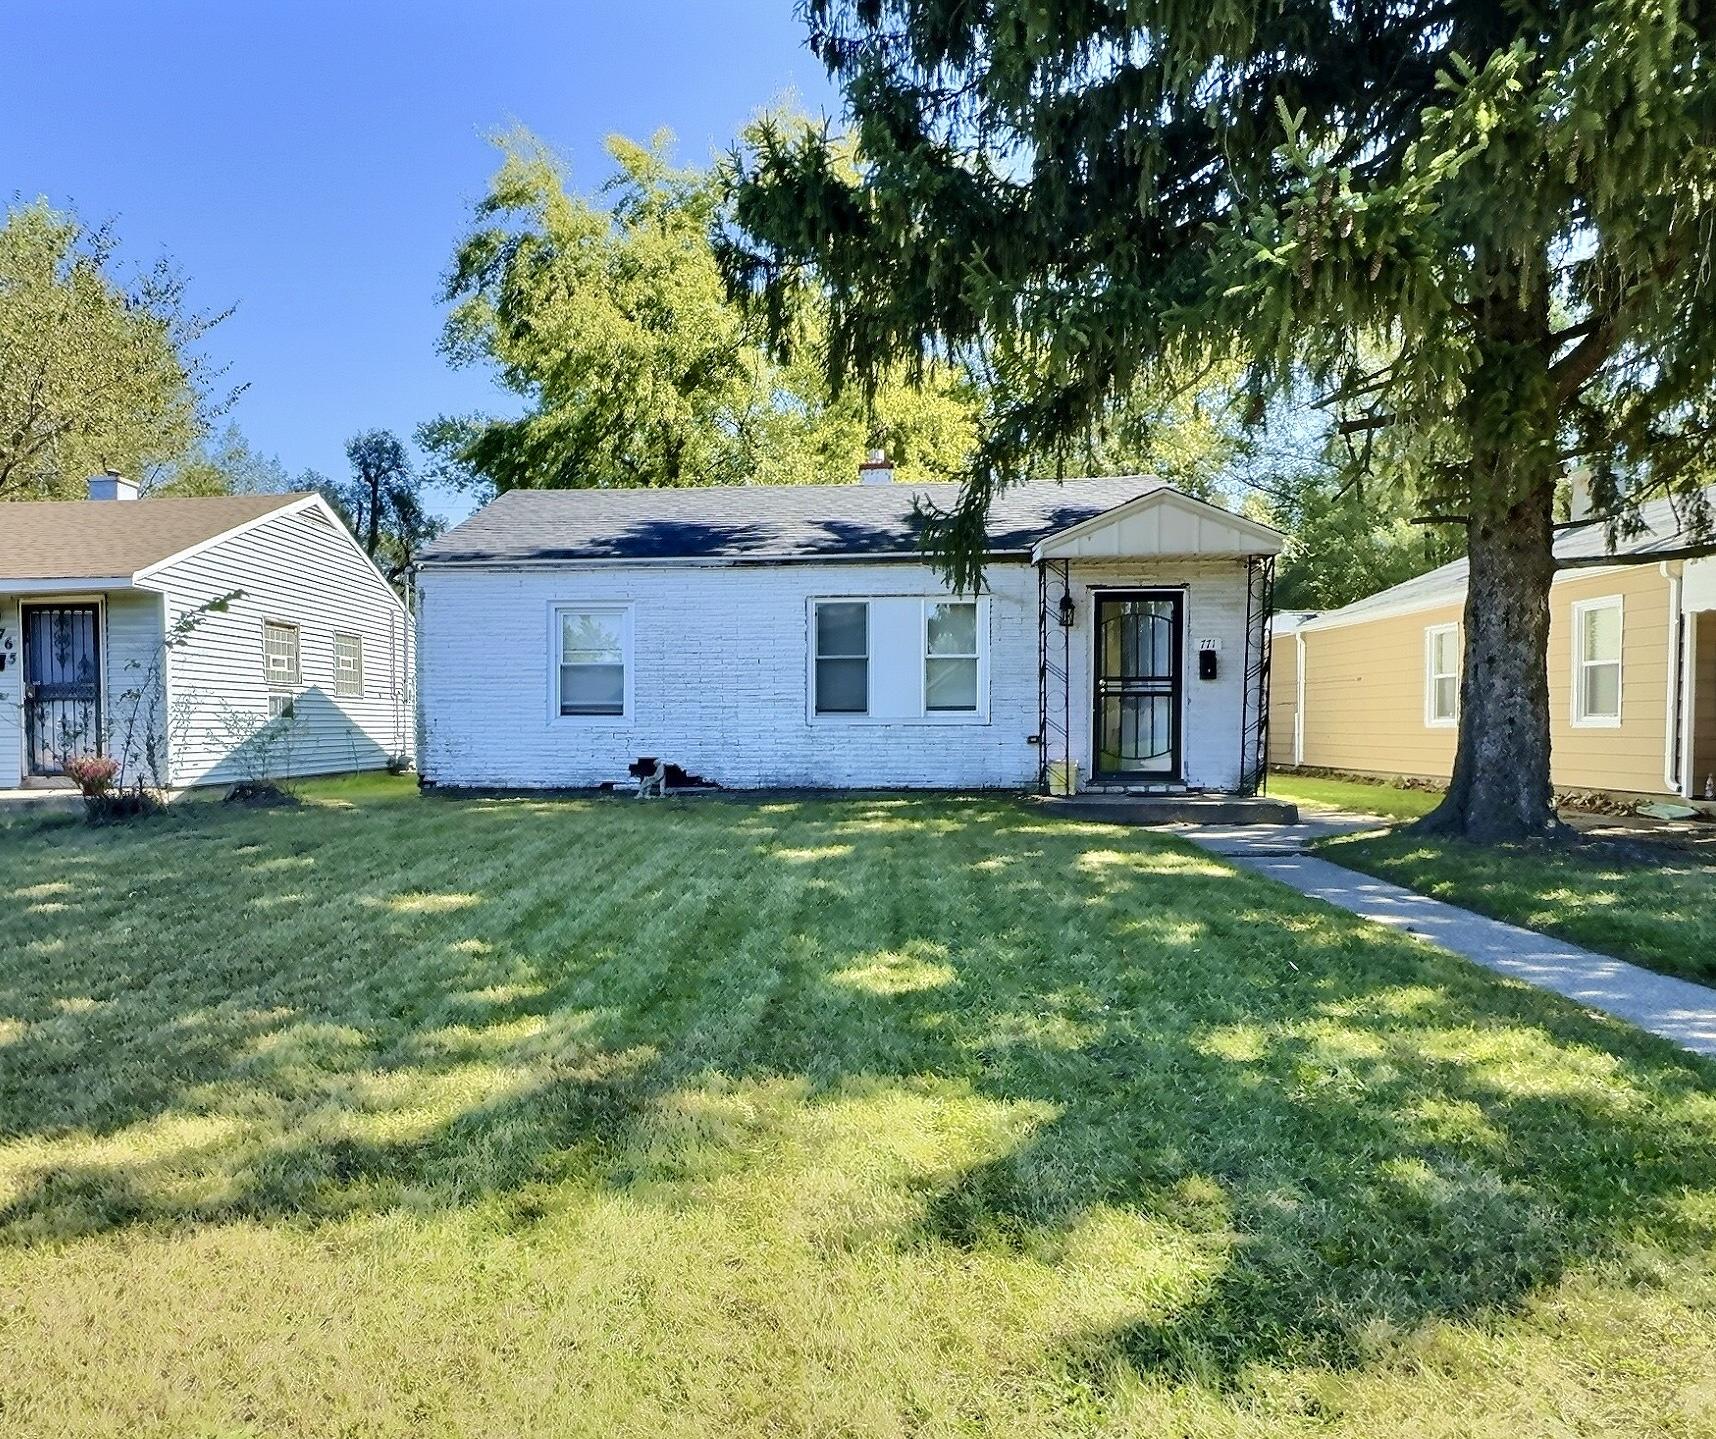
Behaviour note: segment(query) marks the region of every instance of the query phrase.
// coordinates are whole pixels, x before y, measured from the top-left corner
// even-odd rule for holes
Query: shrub
[[[223,798],[225,803],[258,808],[295,807],[300,801],[289,791],[271,780],[242,781],[231,787]]]
[[[78,756],[65,761],[62,772],[77,785],[83,797],[88,818],[97,823],[149,814],[163,807],[158,797],[144,788],[141,780],[130,789],[115,787],[121,766],[117,760],[104,756]]]
[[[65,761],[62,772],[76,784],[86,800],[106,795],[112,790],[120,768],[117,760],[106,756],[76,756]]]

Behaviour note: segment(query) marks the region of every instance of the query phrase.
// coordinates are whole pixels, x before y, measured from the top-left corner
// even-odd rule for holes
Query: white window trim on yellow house
[[[1566,789],[1697,798],[1716,763],[1711,717],[1716,714],[1716,672],[1708,659],[1709,632],[1716,627],[1716,544],[1685,527],[1674,502],[1657,498],[1642,506],[1643,532],[1629,538],[1610,537],[1601,525],[1569,526],[1558,533],[1551,596],[1555,652],[1550,653],[1556,783]],[[1292,765],[1447,778],[1449,727],[1430,723],[1429,654],[1419,659],[1419,728],[1411,727],[1409,634],[1456,621],[1468,596],[1466,563],[1458,561],[1331,612],[1277,617],[1276,643],[1292,642],[1291,704]],[[1606,603],[1619,612],[1623,627],[1618,718],[1611,682],[1595,686],[1609,713],[1581,715],[1592,684],[1580,659],[1588,607]],[[1406,634],[1387,632],[1391,654],[1371,654],[1362,638],[1323,642],[1323,633],[1358,629],[1415,615]],[[1387,719],[1353,731],[1351,708],[1372,701],[1386,709]],[[1662,665],[1659,715],[1656,665]],[[1583,744],[1564,744],[1569,735],[1584,736]],[[1382,675],[1373,695],[1365,683]]]
[[[1425,725],[1430,728],[1450,728],[1457,726],[1459,711],[1459,694],[1462,660],[1459,623],[1447,623],[1425,627],[1424,702]],[[1437,680],[1450,677],[1454,682],[1454,701],[1451,711],[1446,714],[1439,714],[1436,707]],[[1454,637],[1454,661],[1451,671],[1436,670],[1436,654],[1439,640],[1448,634]]]
[[[1621,727],[1624,704],[1625,653],[1625,613],[1622,595],[1614,594],[1576,602],[1572,605],[1572,691],[1570,699],[1570,725],[1580,729],[1612,729]],[[1587,657],[1584,648],[1586,615],[1609,610],[1616,612],[1618,624],[1615,660],[1594,660]],[[1614,665],[1616,674],[1615,707],[1612,713],[1590,713],[1585,708],[1585,676],[1589,667]]]

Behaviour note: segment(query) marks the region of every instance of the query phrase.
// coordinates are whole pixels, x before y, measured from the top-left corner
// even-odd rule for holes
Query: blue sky
[[[603,136],[672,128],[683,160],[700,160],[726,143],[753,110],[789,91],[814,112],[837,104],[788,0],[562,0],[558,3],[428,0],[222,0],[216,3],[7,0],[0,8],[0,52],[8,56],[0,107],[0,194],[73,206],[86,221],[112,221],[131,262],[171,255],[188,275],[197,308],[238,310],[208,338],[208,350],[249,387],[231,415],[258,449],[288,467],[344,474],[344,439],[363,428],[390,427],[406,438],[421,419],[498,403],[485,376],[451,370],[434,349],[441,322],[437,283],[495,160],[485,136],[517,121],[536,131],[570,162],[574,185],[589,189],[607,175]],[[440,508],[454,518],[470,507],[460,496],[444,496]]]

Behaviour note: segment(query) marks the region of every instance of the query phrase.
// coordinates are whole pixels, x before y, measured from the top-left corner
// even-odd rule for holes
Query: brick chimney
[[[138,488],[137,483],[111,470],[90,476],[87,481],[88,499],[98,501],[129,501],[138,499]]]
[[[867,458],[859,465],[859,483],[866,485],[883,485],[892,484],[894,480],[894,468],[892,462],[886,458],[884,451],[878,449],[869,451]]]

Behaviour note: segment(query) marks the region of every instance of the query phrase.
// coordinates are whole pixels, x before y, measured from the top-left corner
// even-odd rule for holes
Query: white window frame
[[[1430,728],[1452,728],[1458,725],[1461,678],[1461,663],[1460,624],[1454,622],[1425,627],[1424,636],[1424,724]],[[1437,671],[1435,667],[1437,643],[1441,636],[1454,635],[1455,668],[1450,672]],[[1453,714],[1439,715],[1436,710],[1436,695],[1437,681],[1443,678],[1453,678],[1455,697]]]
[[[634,638],[634,607],[633,602],[557,600],[549,603],[547,618],[547,707],[549,723],[555,726],[586,728],[617,728],[631,726],[634,716],[635,651]],[[620,620],[622,662],[624,667],[622,710],[621,714],[562,714],[560,703],[560,676],[562,649],[562,616],[567,613],[586,613],[618,616]]]
[[[260,637],[265,681],[271,691],[295,691],[302,686],[302,628],[295,622],[264,618],[261,625]],[[291,633],[293,644],[293,669],[290,674],[274,669],[269,651],[269,630],[283,630]]]
[[[920,638],[919,642],[920,676],[920,716],[926,723],[963,723],[986,722],[988,714],[988,688],[987,597],[967,597],[956,595],[925,597],[920,604]],[[976,649],[974,655],[938,656],[934,658],[974,658],[976,662],[975,705],[969,710],[930,710],[928,703],[928,681],[930,661],[928,624],[932,607],[941,604],[960,604],[973,606]]]
[[[1572,607],[1572,692],[1570,698],[1570,725],[1580,729],[1612,729],[1621,727],[1624,702],[1625,617],[1623,598],[1619,593],[1575,602]],[[1586,660],[1583,649],[1584,619],[1589,612],[1611,610],[1616,613],[1619,627],[1617,658],[1612,661]],[[1616,708],[1613,715],[1594,715],[1584,712],[1585,672],[1591,666],[1613,664],[1616,670]]]
[[[810,726],[903,726],[924,727],[988,725],[990,719],[990,597],[945,593],[926,595],[920,592],[861,594],[824,593],[807,596],[805,608],[805,717]],[[871,607],[866,659],[870,667],[867,685],[867,708],[865,712],[819,712],[816,708],[817,607],[824,604],[860,604]],[[977,605],[978,689],[976,711],[928,711],[926,695],[929,605],[948,602]],[[898,601],[915,602],[918,607],[917,640],[917,698],[915,711],[898,714],[875,714],[875,667],[878,662],[873,606]]]
[[[807,714],[813,724],[847,724],[876,722],[869,709],[872,697],[871,668],[874,657],[872,651],[873,632],[871,623],[870,608],[875,596],[820,595],[811,597],[807,609],[808,630],[807,635]],[[821,606],[834,604],[851,605],[862,604],[866,610],[865,687],[865,709],[861,711],[821,711],[817,704],[817,670],[820,657],[818,613]],[[832,659],[855,659],[860,657],[839,655],[826,657]]]
[[[339,698],[364,698],[364,647],[362,634],[336,631],[332,637],[332,646],[335,696]],[[355,666],[348,667],[342,664],[341,643],[346,643],[354,647]]]

